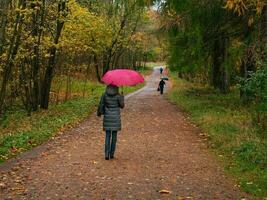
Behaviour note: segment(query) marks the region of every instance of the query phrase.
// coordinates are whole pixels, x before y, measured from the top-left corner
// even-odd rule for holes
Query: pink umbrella
[[[109,85],[122,86],[133,86],[144,82],[144,77],[140,74],[137,72],[133,70],[123,69],[115,69],[117,70],[112,70],[107,72],[103,77],[102,80],[105,84]]]

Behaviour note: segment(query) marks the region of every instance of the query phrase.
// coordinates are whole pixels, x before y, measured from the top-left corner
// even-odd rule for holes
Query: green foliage
[[[242,143],[235,151],[235,155],[236,154],[238,159],[239,159],[243,162],[251,163],[251,165],[256,165],[263,169],[265,169],[267,166],[267,144],[265,143],[260,144],[257,142],[250,141]]]
[[[96,79],[100,81],[103,74],[105,74],[108,70],[118,68],[133,68],[144,63],[150,59],[155,59],[155,55],[151,53],[157,44],[148,44],[148,36],[147,27],[151,28],[152,22],[148,13],[147,6],[149,2],[145,0],[131,0],[127,1],[117,0],[113,1],[77,0],[55,0],[47,2],[46,0],[14,0],[10,1],[1,1],[0,8],[0,118],[4,116],[4,112],[10,109],[14,101],[17,104],[22,104],[29,115],[40,108],[44,109],[48,109],[49,102],[53,97],[55,91],[51,91],[51,87],[54,77],[64,76],[76,78],[82,75],[84,79]],[[72,80],[66,82],[66,101],[68,98]]]
[[[224,92],[228,90],[229,85],[228,84],[228,74],[225,66],[226,62],[225,59],[228,34],[234,30],[229,28],[232,22],[230,19],[233,17],[228,15],[227,11],[222,8],[222,2],[217,0],[213,1],[208,0],[204,1],[174,1],[170,0],[166,2],[166,7],[163,15],[167,15],[164,19],[165,28],[169,38],[169,52],[170,56],[168,62],[171,70],[179,71],[182,76],[192,81],[205,82],[206,84],[210,84]]]
[[[267,102],[267,66],[265,63],[265,66],[261,69],[257,70],[255,73],[251,73],[249,77],[245,79],[241,79],[240,84],[240,89],[243,95],[243,97],[246,101],[248,103],[254,103],[255,105],[255,109],[252,113],[253,119],[256,124],[261,128],[261,131],[267,133]]]
[[[262,53],[261,42],[266,37],[264,25],[266,18],[264,11],[266,7],[263,0],[255,1],[232,0],[222,1],[221,0],[187,1],[167,0],[162,2],[162,26],[168,37],[168,47],[169,55],[168,63],[171,70],[179,71],[182,76],[193,81],[203,82],[210,85],[224,93],[229,92],[231,86],[236,84],[235,78],[244,71],[249,70],[256,71],[258,63],[264,58],[255,54],[267,55]],[[251,69],[245,68],[248,64]]]
[[[248,98],[252,101],[256,101],[257,103],[266,101],[267,99],[267,65],[265,64],[262,69],[257,70],[255,73],[251,72],[249,76],[249,78],[243,79],[245,78],[241,78],[240,82],[240,88],[241,90],[246,96]]]
[[[251,110],[254,110],[257,105],[251,104],[244,107],[239,97],[239,91],[236,89],[227,95],[223,95],[210,88],[188,82],[177,78],[173,76],[174,80],[174,86],[168,97],[171,101],[187,112],[188,112],[194,122],[200,126],[207,138],[209,146],[217,153],[224,162],[226,168],[229,173],[233,174],[239,182],[240,186],[246,191],[260,198],[266,197],[267,193],[267,173],[266,169],[267,165],[267,136],[258,132],[258,126],[253,125],[253,120],[251,114]]]

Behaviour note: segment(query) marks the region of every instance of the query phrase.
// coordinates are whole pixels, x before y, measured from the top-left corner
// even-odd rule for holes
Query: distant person
[[[164,73],[163,72],[163,67],[160,67],[160,74]]]
[[[97,115],[99,116],[104,115],[103,124],[103,128],[105,132],[106,130],[105,145],[105,158],[106,160],[113,159],[114,157],[116,147],[117,137],[117,132],[121,130],[121,120],[120,109],[124,108],[124,96],[119,94],[119,90],[117,86],[109,85],[108,85],[105,92],[102,96],[98,107]]]
[[[162,78],[161,81],[160,80],[158,88],[159,89],[161,96],[163,93],[164,87],[166,83],[165,82]]]
[[[168,70],[168,69],[169,68],[165,67],[164,72],[167,77],[169,73]]]

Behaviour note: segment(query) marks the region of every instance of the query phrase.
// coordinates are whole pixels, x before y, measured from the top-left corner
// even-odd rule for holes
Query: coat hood
[[[117,86],[109,85],[106,87],[106,94],[112,96],[114,96],[118,94],[119,92],[119,90]]]

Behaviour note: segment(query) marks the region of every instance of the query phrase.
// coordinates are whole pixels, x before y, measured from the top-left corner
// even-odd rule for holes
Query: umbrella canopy
[[[165,80],[169,80],[169,78],[167,77],[163,77],[160,79]]]
[[[109,85],[122,86],[133,86],[144,82],[144,77],[140,74],[137,72],[133,70],[123,69],[115,69],[117,70],[112,70],[107,72],[103,77],[102,80],[105,84]]]

